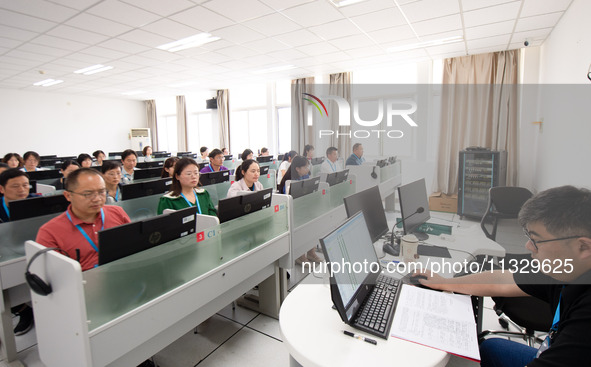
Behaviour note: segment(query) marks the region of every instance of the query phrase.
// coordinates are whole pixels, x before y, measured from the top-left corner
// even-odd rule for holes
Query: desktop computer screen
[[[298,181],[291,181],[289,190],[289,194],[294,199],[307,195],[318,190],[320,180],[319,176],[307,179]]]
[[[11,221],[19,220],[56,213],[64,212],[70,204],[63,195],[57,195],[53,196],[50,196],[31,198],[13,201],[10,204],[10,217]]]
[[[362,211],[366,220],[372,243],[375,242],[389,230],[381,197],[378,186],[374,186],[344,198],[344,204],[348,218],[354,216],[357,212]]]
[[[262,190],[258,191],[220,200],[218,204],[218,217],[221,223],[228,221],[265,208],[270,207],[272,196],[272,188]]]
[[[260,157],[256,157],[257,162],[262,163],[268,162],[272,162],[274,160],[274,156],[258,156]]]
[[[312,158],[311,161],[311,165],[319,165],[323,163],[324,159],[324,157],[320,157],[316,158]]]
[[[36,181],[42,180],[55,179],[63,177],[59,169],[54,169],[52,170],[43,170],[39,171],[27,172],[27,174],[30,180],[38,180]]]
[[[413,234],[420,240],[424,240],[428,239],[428,235],[421,232],[415,232],[418,227],[430,219],[430,216],[426,186],[424,178],[414,182],[398,187],[398,194],[404,234]]]
[[[223,171],[204,173],[200,174],[200,176],[199,181],[202,186],[205,186],[219,183],[229,181],[230,176],[230,172],[229,170],[225,170]]]
[[[170,190],[170,185],[172,182],[172,178],[165,178],[156,180],[129,184],[121,186],[121,190],[122,200],[127,200],[147,196],[158,194],[162,194]]]
[[[322,179],[331,186],[333,186],[341,183],[347,180],[349,172],[349,171],[350,170],[346,169],[344,170],[330,173],[326,174],[326,177]],[[321,173],[321,178],[323,177]]]
[[[267,175],[269,171],[269,166],[260,166],[260,176]]]
[[[161,178],[162,169],[161,165],[160,167],[156,167],[139,169],[134,171],[134,180],[137,180],[151,178]]]

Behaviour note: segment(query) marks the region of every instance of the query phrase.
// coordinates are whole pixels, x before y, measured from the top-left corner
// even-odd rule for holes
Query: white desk
[[[302,284],[289,294],[282,306],[280,311],[279,320],[282,339],[290,354],[290,360],[291,366],[334,366],[345,367],[397,365],[402,366],[445,366],[449,360],[449,356],[446,352],[403,340],[391,337],[387,340],[382,339],[366,334],[343,323],[336,310],[332,309],[329,285],[314,285]],[[373,345],[342,334],[342,329],[365,335],[377,341],[377,345]]]

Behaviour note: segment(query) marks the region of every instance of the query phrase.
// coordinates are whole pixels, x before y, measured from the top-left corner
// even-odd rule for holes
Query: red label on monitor
[[[197,242],[200,242],[204,240],[204,232],[201,232],[197,233],[196,238],[197,236]]]
[[[270,178],[270,174],[267,174],[267,178]]]
[[[280,211],[279,210],[279,205],[275,205],[274,210],[276,212]]]
[[[325,195],[326,191],[325,193],[325,189],[322,190],[322,195]]]
[[[235,181],[231,181],[231,186],[234,182]]]
[[[352,180],[350,180],[350,184],[352,184]]]

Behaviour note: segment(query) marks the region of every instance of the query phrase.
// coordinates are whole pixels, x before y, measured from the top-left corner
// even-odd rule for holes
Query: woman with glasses
[[[121,186],[120,182],[122,176],[121,167],[119,163],[111,161],[105,161],[101,167],[101,171],[105,182],[105,186],[107,190],[106,204],[113,204],[122,200],[120,185]]]
[[[172,209],[177,210],[186,208],[196,206],[198,214],[212,215],[217,216],[217,212],[210,198],[209,194],[205,189],[198,187],[200,174],[198,165],[195,160],[188,158],[180,158],[174,166],[174,173],[172,178],[171,191],[160,198],[157,213],[162,214],[165,209]]]

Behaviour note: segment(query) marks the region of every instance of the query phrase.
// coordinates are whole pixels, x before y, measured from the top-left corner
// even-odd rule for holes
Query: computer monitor
[[[272,156],[258,156],[260,157],[256,157],[257,162],[262,163],[268,162],[272,162],[274,159],[274,157]]]
[[[228,170],[223,170],[223,171],[204,173],[200,174],[199,182],[200,182],[202,186],[205,186],[219,183],[229,181],[230,175],[230,171]]]
[[[50,196],[30,198],[10,202],[10,220],[12,221],[30,218],[56,213],[64,212],[70,204],[63,195],[56,195],[54,196]]]
[[[359,211],[363,212],[368,228],[372,242],[374,242],[381,238],[389,230],[381,196],[379,191],[379,187],[377,185],[344,198],[344,203],[346,211],[348,217],[352,217]]]
[[[43,170],[31,172],[27,172],[27,174],[30,180],[38,180],[36,181],[43,180],[61,178],[62,176],[59,169],[55,169],[51,170]]]
[[[318,190],[320,179],[319,177],[315,177],[307,179],[296,181],[291,181],[289,188],[289,194],[294,199],[307,195]]]
[[[121,186],[121,190],[122,200],[126,200],[133,199],[141,197],[164,193],[170,190],[170,186],[172,182],[172,178],[165,178],[156,180],[143,182],[133,183]]]
[[[201,170],[209,165],[209,162],[205,162],[201,163],[198,163],[198,168],[200,172]]]
[[[397,160],[397,156],[392,156],[388,158],[388,162],[391,164],[394,164]]]
[[[185,152],[180,152],[176,154],[178,158],[182,158],[186,157],[188,158],[197,159],[198,156],[197,153]]]
[[[277,158],[278,161],[282,162],[284,157],[284,154],[279,154]]]
[[[121,157],[123,153],[124,152],[109,152],[108,155],[108,157]]]
[[[37,193],[37,181],[33,180],[29,180],[29,193]]]
[[[46,159],[50,159],[57,158],[57,155],[41,155],[40,158],[41,160]]]
[[[258,191],[220,200],[218,204],[218,217],[221,223],[225,222],[268,207],[271,205],[272,193],[272,188],[262,190]]]
[[[148,162],[141,162],[137,163],[136,168],[141,169],[153,168],[157,167],[162,168],[164,163],[163,161],[152,161]]]
[[[381,168],[386,166],[390,164],[389,163],[387,159],[381,159],[383,160],[379,160],[376,162],[376,166],[377,166]]]
[[[54,167],[61,164],[62,163],[61,160],[56,157],[51,157],[53,158],[41,158],[39,165],[39,166],[44,167],[52,166]]]
[[[171,157],[171,153],[169,152],[153,152],[153,157],[156,158],[166,158]]]
[[[233,159],[233,155],[225,155],[224,158],[225,158],[224,160],[226,161],[231,160]]]
[[[140,169],[134,171],[134,180],[144,179],[151,178],[157,178],[161,177],[162,169],[162,167],[154,167],[150,168]]]
[[[322,164],[325,158],[323,157],[320,157],[316,158],[312,158],[311,161],[311,165],[317,165]]]
[[[268,166],[260,166],[260,176],[267,175],[269,171],[270,167]]]
[[[327,174],[326,173],[326,178],[324,178],[324,182],[328,183],[330,187],[341,183],[347,180],[349,172],[349,169],[345,169],[345,170],[334,172]]]
[[[98,233],[99,249],[99,265],[103,265],[121,258],[137,253],[195,232],[197,207],[191,207],[168,214],[164,214],[151,218],[140,221],[130,223],[104,230]]]
[[[420,240],[427,240],[429,236],[423,232],[415,232],[419,226],[429,220],[430,216],[426,186],[424,178],[414,182],[398,187],[398,194],[402,219],[404,234],[413,234]]]

